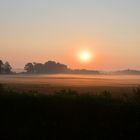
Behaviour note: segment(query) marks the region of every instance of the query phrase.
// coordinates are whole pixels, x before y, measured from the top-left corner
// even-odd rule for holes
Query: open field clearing
[[[0,83],[8,85],[11,88],[13,88],[20,91],[31,91],[29,90],[37,91],[43,93],[51,94],[62,89],[70,89],[75,90],[81,93],[88,93],[86,92],[92,93],[96,93],[101,92],[105,90],[107,90],[113,93],[114,94],[118,95],[119,93],[124,94],[131,94],[133,90],[133,88],[139,86],[140,84],[140,76],[134,76],[130,75],[128,76],[120,75],[122,76],[114,75],[62,75],[59,74],[55,75],[1,75],[0,78]]]

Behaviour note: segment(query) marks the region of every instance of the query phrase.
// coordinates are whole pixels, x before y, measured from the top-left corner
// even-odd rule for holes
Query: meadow
[[[131,90],[131,94],[126,94],[125,95],[123,90],[121,94],[121,89],[127,89],[126,92],[127,93],[128,89],[128,85],[123,86],[119,84],[115,89],[111,90],[111,88],[108,90],[98,90],[103,86],[107,88],[110,86],[105,86],[101,84],[101,87],[99,86],[96,92],[94,90],[94,95],[91,91],[85,92],[89,87],[86,85],[84,85],[84,93],[82,89],[73,90],[82,87],[74,83],[75,87],[65,81],[69,80],[71,79],[67,77],[63,77],[59,75],[57,78],[52,75],[50,77],[36,76],[17,76],[1,76],[0,81],[4,84],[0,84],[0,140],[13,139],[24,140],[37,139],[44,140],[48,139],[52,140],[73,139],[79,140],[82,139],[86,140],[95,139],[95,140],[104,139],[130,139],[134,140],[136,139],[140,139],[139,131],[140,129],[140,87],[135,85]],[[83,80],[87,84],[91,79],[80,78],[74,79],[74,76],[71,80],[76,80],[77,83],[81,84],[80,81]],[[42,88],[47,86],[48,82],[50,84],[50,88],[60,88],[50,93],[48,89],[43,90]],[[98,80],[104,82],[108,80],[109,83],[113,78],[114,82],[113,76],[110,80],[104,79],[93,78],[93,83]],[[119,96],[113,96],[117,88],[119,88]],[[120,77],[120,82],[124,81],[124,77],[121,79]],[[58,85],[61,84],[59,80],[63,81],[63,85]],[[50,81],[56,82],[54,86]],[[126,80],[128,83],[133,81]],[[39,79],[38,83],[37,87],[37,79]],[[41,79],[44,83],[42,85]],[[41,91],[45,91],[42,94]],[[18,88],[19,84],[21,86]]]
[[[81,94],[86,93],[97,94],[104,91],[105,90],[107,90],[113,93],[113,96],[119,96],[123,94],[127,94],[129,95],[133,94],[133,88],[139,86],[140,84],[140,76],[138,75],[83,75],[63,74],[41,75],[25,74],[19,74],[14,75],[1,75],[0,78],[0,83],[5,84],[10,88],[14,88],[14,90],[21,91],[35,91],[40,93],[49,94],[53,94],[58,91],[62,89],[71,89],[76,91],[80,93]]]

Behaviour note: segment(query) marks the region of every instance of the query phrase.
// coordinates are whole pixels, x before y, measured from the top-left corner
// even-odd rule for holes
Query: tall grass
[[[60,91],[53,95],[49,95],[39,94],[35,92],[30,93],[18,92],[12,90],[1,84],[0,87],[0,139],[3,140],[8,139],[29,140],[33,139],[46,140],[59,140],[65,139],[69,140],[74,139],[79,140],[83,139],[86,140],[93,139],[97,140],[102,139],[102,140],[107,139],[140,139],[139,131],[140,129],[140,88],[135,88],[133,96],[124,96],[121,98],[113,98],[111,93],[109,91],[105,91],[97,95],[92,95],[89,93],[84,94],[80,94],[75,91],[68,89],[64,89]]]

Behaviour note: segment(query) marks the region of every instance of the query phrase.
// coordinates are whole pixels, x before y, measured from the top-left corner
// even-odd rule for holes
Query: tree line
[[[99,71],[92,70],[80,69],[82,70],[78,69],[75,69],[75,70],[68,68],[68,66],[64,64],[59,63],[59,62],[52,61],[48,61],[44,63],[42,63],[44,64],[35,62],[31,63],[33,62],[28,62],[24,67],[25,72],[21,72],[22,74],[26,73],[24,74],[53,74],[57,73],[72,74],[99,74]],[[5,64],[1,59],[0,61],[0,74],[13,74],[15,73],[16,75],[16,72],[12,72],[12,68],[10,64],[6,60]]]
[[[35,63],[37,62],[31,63],[31,62],[26,64],[24,68],[24,70],[28,73],[65,73],[69,70],[67,66],[68,65],[63,64],[53,61],[50,61],[46,62],[44,64],[40,63]]]
[[[5,64],[1,59],[0,61],[0,74],[9,74],[13,72],[11,72],[12,68],[10,64],[9,63],[9,62],[6,61]]]
[[[31,63],[27,63],[24,68],[24,71],[25,69],[26,73],[33,74],[53,74],[58,73],[73,74],[99,74],[99,71],[92,70],[80,69],[82,70],[78,69],[75,69],[75,70],[68,68],[68,66],[64,64],[62,64],[58,62],[53,61],[50,61],[46,62],[44,64],[40,63],[35,63],[37,62]]]

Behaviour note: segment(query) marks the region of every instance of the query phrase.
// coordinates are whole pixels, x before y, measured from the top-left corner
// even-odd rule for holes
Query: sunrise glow
[[[74,69],[98,69],[107,70],[124,69],[128,68],[133,69],[140,69],[139,58],[140,60],[140,25],[139,27],[140,20],[139,16],[140,12],[140,0],[126,0],[88,0],[90,1],[82,0],[57,0],[53,1],[43,0],[24,0],[19,2],[19,0],[0,0],[0,7],[1,26],[0,31],[0,58],[4,61],[9,61],[13,67],[22,69],[27,62],[38,62],[43,63],[49,60],[51,60],[63,63]]]
[[[87,62],[91,61],[91,60],[93,56],[91,52],[87,51],[81,51],[78,56],[79,60],[82,62]]]

